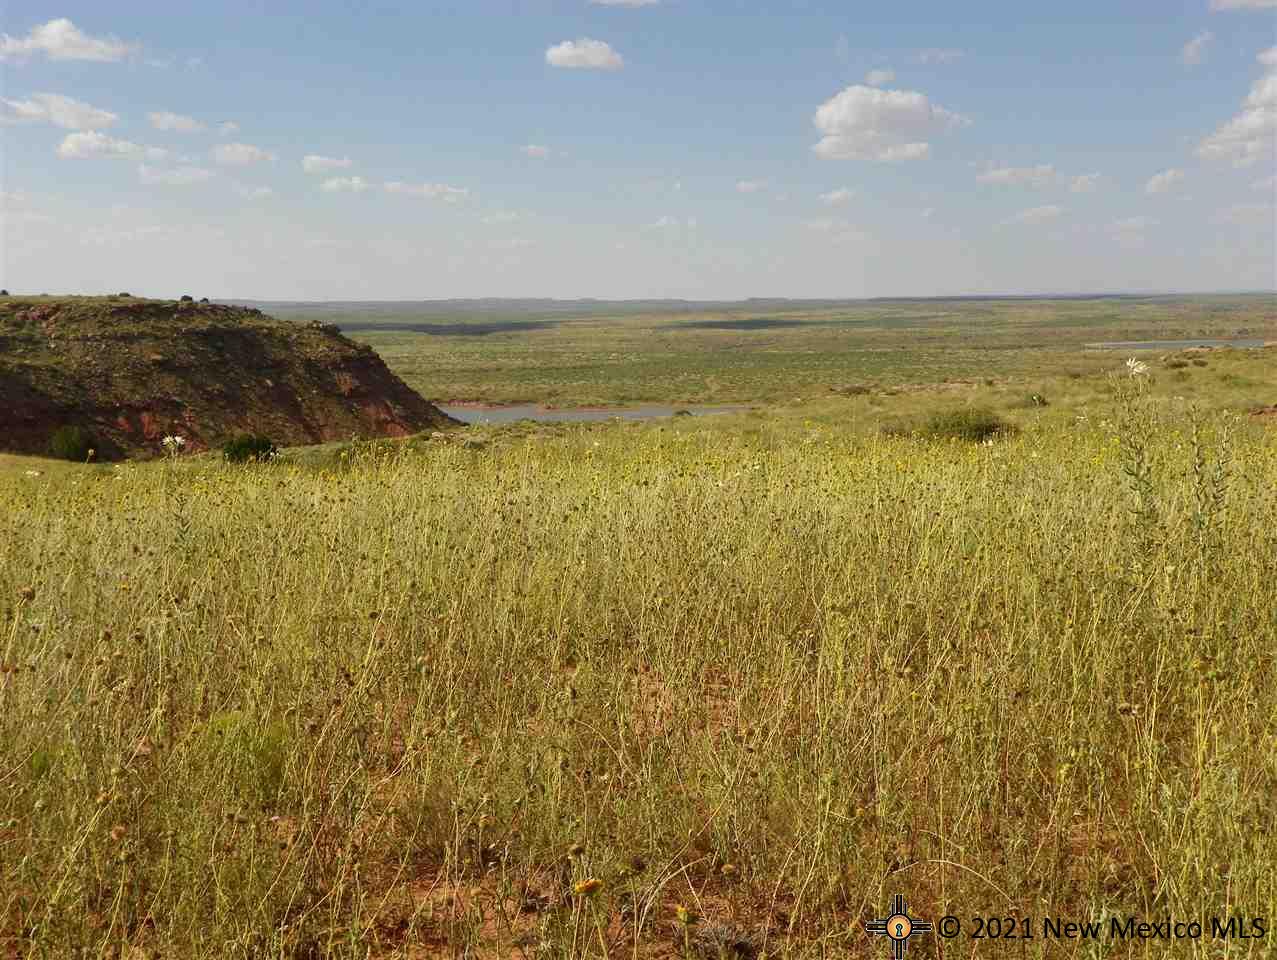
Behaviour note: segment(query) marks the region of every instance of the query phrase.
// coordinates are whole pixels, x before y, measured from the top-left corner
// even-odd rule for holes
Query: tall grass
[[[795,956],[870,949],[859,926],[899,891],[917,914],[1185,917],[1276,914],[1277,676],[1277,448],[1270,434],[1235,427],[1220,458],[1222,421],[1141,420],[1140,448],[1159,451],[1133,493],[1118,433],[1090,425],[1042,427],[987,447],[834,434],[817,428],[775,435],[621,425],[470,449],[448,443],[354,449],[323,467],[176,462],[0,482],[0,946],[32,956],[96,956],[138,948],[181,957],[647,954],[653,944],[704,956],[717,949]],[[1157,536],[1139,530],[1145,500],[1156,503]],[[1208,939],[1175,949],[1213,957],[1222,946]],[[1039,940],[1021,946],[1031,957],[1055,948]]]

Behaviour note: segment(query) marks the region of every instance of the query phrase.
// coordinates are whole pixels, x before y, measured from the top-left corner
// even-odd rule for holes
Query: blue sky
[[[744,298],[1143,290],[1274,289],[1277,142],[1277,0],[1074,0],[1067,4],[1013,0],[747,3],[736,0],[473,0],[467,3],[65,2],[8,2],[0,28],[0,119],[3,232],[0,285],[17,292],[99,292],[288,299],[393,299],[494,296]]]

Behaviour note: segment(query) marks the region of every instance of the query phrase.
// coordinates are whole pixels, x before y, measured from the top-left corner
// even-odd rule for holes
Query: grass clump
[[[88,429],[78,425],[64,425],[55,431],[49,441],[49,454],[58,459],[80,462],[86,462],[94,451],[96,443],[94,436]]]
[[[222,451],[224,459],[231,463],[262,462],[272,459],[278,452],[275,444],[268,437],[246,433],[237,435],[223,444]]]
[[[983,407],[972,407],[936,411],[926,415],[891,417],[880,423],[879,432],[885,437],[914,437],[936,441],[954,440],[972,442],[982,442],[1001,436],[1012,436],[1017,430],[1015,425],[1004,419],[991,409]]]

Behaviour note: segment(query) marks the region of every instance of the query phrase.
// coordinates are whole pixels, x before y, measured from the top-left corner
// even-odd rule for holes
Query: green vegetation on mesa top
[[[854,385],[898,386],[958,379],[1015,379],[1096,372],[1113,367],[1115,354],[1082,349],[1092,342],[1196,338],[1277,340],[1277,301],[1271,294],[1179,297],[907,300],[845,302],[757,301],[730,304],[549,302],[269,304],[270,313],[289,319],[317,319],[338,324],[350,337],[371,344],[407,383],[435,401],[544,402],[566,406],[657,401],[692,403],[791,401]]]

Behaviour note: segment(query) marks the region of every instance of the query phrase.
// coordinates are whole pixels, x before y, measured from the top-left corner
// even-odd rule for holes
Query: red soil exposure
[[[65,424],[84,426],[94,434],[99,459],[159,454],[164,435],[182,435],[190,451],[209,448],[242,431],[263,434],[282,446],[344,439],[403,436],[455,422],[403,383],[369,347],[349,341],[333,328],[278,321],[255,310],[218,305],[130,299],[69,297],[53,299],[0,298],[0,451],[45,454],[51,434]]]

